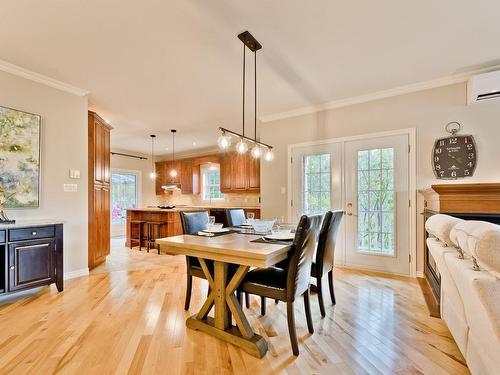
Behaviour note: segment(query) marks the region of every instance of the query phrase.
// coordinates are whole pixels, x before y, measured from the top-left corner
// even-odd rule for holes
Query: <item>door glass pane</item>
[[[394,148],[389,148],[358,151],[357,163],[358,169],[357,178],[358,202],[358,251],[366,253],[395,256],[394,242],[395,224],[394,217],[395,213],[394,196]]]
[[[311,155],[305,155],[302,160],[303,166],[303,214],[309,214],[322,213],[330,209],[331,205],[331,197],[330,193],[331,185],[330,160],[330,154],[315,154]]]
[[[126,221],[126,210],[129,208],[137,208],[137,175],[132,173],[116,172],[112,172],[111,184],[112,206],[111,208],[112,224],[124,224]]]

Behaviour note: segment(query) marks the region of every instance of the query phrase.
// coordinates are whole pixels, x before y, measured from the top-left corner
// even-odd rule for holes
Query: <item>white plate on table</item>
[[[230,230],[227,228],[222,228],[220,229],[210,229],[212,230],[206,229],[201,232],[210,233],[220,233],[227,232]]]
[[[264,236],[265,239],[274,240],[293,240],[295,236],[295,234],[294,233],[286,232],[277,232],[279,233],[275,233],[268,235]]]

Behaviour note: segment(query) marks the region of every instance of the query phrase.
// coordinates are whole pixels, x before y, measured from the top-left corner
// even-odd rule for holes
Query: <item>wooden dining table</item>
[[[292,244],[278,244],[270,242],[251,242],[261,236],[237,233],[211,237],[192,235],[181,235],[159,239],[155,241],[160,245],[161,250],[173,254],[181,254],[198,258],[210,287],[210,292],[198,313],[186,319],[186,326],[191,329],[202,331],[217,338],[228,342],[241,348],[251,355],[261,358],[266,354],[268,347],[265,339],[253,331],[235,294],[236,290],[251,267],[269,267],[286,258]],[[207,264],[207,260],[212,260],[214,264],[213,271]],[[214,309],[213,318],[208,316],[213,307]],[[236,325],[232,324],[233,317]],[[235,266],[229,267],[230,263]]]

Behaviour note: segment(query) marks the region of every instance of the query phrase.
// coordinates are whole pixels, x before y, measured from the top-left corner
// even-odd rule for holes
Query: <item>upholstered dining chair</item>
[[[311,271],[311,276],[316,279],[316,286],[321,316],[326,317],[323,295],[322,282],[323,277],[328,273],[328,281],[331,300],[334,305],[336,304],[333,281],[333,268],[335,247],[340,226],[344,212],[345,211],[340,210],[330,211],[325,213],[318,239],[315,258],[313,260]]]
[[[309,216],[303,215],[300,220],[296,230],[295,237],[288,255],[288,260],[286,269],[282,269],[277,267],[270,267],[262,269],[256,269],[249,272],[245,277],[239,287],[239,290],[246,293],[279,300],[287,303],[287,314],[288,326],[293,355],[299,355],[298,343],[296,333],[294,313],[294,302],[299,297],[303,295],[308,329],[310,333],[314,332],[310,307],[309,294],[311,267],[316,244],[317,235],[321,224],[322,215]]]
[[[187,212],[181,211],[180,215],[183,232],[185,234],[195,234],[206,229],[209,221],[208,211],[204,210],[192,211]],[[185,310],[189,310],[192,288],[192,278],[193,276],[206,279],[206,277],[197,258],[196,257],[186,256],[187,274],[187,281],[185,301]],[[213,262],[208,260],[207,261],[207,266],[213,267]]]
[[[227,209],[225,210],[227,222],[229,227],[236,227],[241,225],[245,223],[245,214],[244,209],[238,208],[234,209]]]

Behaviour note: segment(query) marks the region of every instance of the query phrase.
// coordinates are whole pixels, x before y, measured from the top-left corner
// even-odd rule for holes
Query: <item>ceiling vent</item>
[[[477,102],[496,98],[500,98],[500,71],[491,72],[477,75],[470,78],[467,84],[467,102],[469,105]]]

